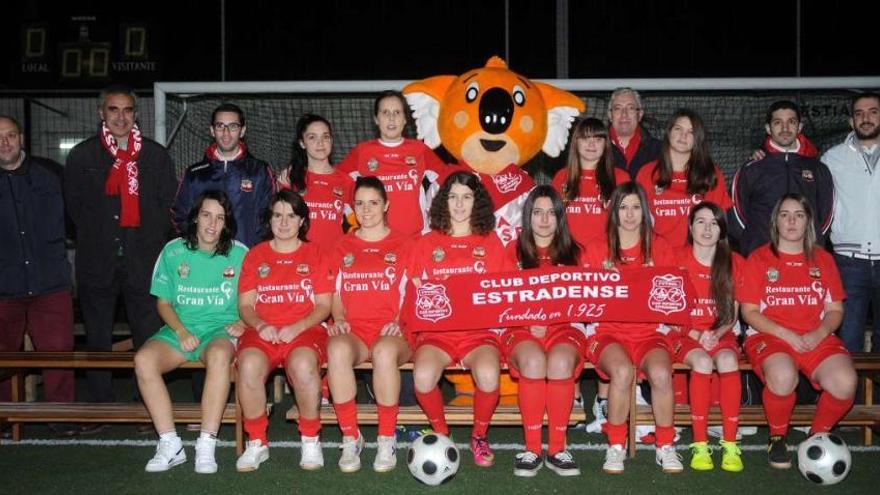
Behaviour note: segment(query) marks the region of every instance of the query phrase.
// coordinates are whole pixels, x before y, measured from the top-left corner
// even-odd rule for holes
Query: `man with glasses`
[[[274,192],[274,177],[269,164],[251,155],[243,139],[247,130],[243,110],[235,104],[223,103],[213,111],[210,124],[210,132],[214,142],[206,149],[204,158],[199,162],[189,166],[185,172],[172,210],[175,226],[178,232],[186,232],[185,221],[193,203],[204,191],[214,189],[224,191],[231,200],[237,227],[236,240],[250,247],[263,239],[262,216]]]
[[[615,90],[609,100],[608,115],[610,126],[609,134],[612,141],[615,165],[629,172],[634,180],[643,165],[658,159],[661,148],[661,142],[655,138],[645,129],[640,124],[644,113],[639,93],[631,88],[623,87]]]

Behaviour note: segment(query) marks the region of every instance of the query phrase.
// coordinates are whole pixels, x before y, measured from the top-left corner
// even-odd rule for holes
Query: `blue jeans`
[[[863,352],[867,316],[869,307],[873,307],[873,323],[872,352],[880,352],[880,261],[871,261],[852,258],[835,254],[834,256],[847,297],[844,303],[844,319],[837,335],[843,340],[846,347],[850,352]]]

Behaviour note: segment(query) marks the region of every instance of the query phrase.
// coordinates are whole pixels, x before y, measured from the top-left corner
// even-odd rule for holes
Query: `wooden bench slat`
[[[112,422],[148,422],[152,421],[147,409],[141,403],[63,403],[41,402],[1,402],[0,407],[0,419],[10,422]],[[201,420],[201,405],[197,403],[179,403],[172,406],[173,413],[175,422],[182,423],[197,422]],[[236,411],[235,404],[226,404],[221,420],[224,423],[234,423],[236,419]]]

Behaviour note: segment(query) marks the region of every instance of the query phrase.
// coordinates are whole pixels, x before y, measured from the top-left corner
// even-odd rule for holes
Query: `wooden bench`
[[[838,425],[862,427],[864,445],[872,444],[872,427],[880,426],[880,404],[874,404],[873,397],[874,376],[880,372],[880,354],[858,353],[852,355],[855,369],[860,376],[865,404],[855,405],[849,413],[840,421]],[[635,456],[636,436],[636,426],[654,424],[651,406],[636,406],[636,382],[632,388],[629,430],[629,456]],[[522,422],[517,406],[498,406],[490,424],[500,426],[519,426]],[[467,406],[447,406],[445,410],[447,422],[451,425],[468,425],[473,423],[472,407]],[[762,405],[752,406],[742,406],[739,418],[742,425],[767,425]],[[398,424],[429,424],[419,406],[401,406],[398,418]],[[790,422],[794,425],[809,425],[815,413],[815,405],[796,405]],[[358,404],[358,423],[373,425],[379,423],[376,408],[374,404]],[[675,407],[674,425],[684,425],[691,423],[690,410],[688,405],[679,405]],[[320,415],[322,424],[337,424],[337,419],[332,406],[323,406]],[[586,414],[581,408],[574,408],[569,424],[586,421]],[[721,411],[714,406],[710,409],[709,424],[721,425]],[[286,419],[296,421],[300,416],[295,404],[286,414]],[[753,369],[748,361],[742,360],[739,365],[741,372]],[[690,368],[681,364],[674,364],[675,372],[687,372]],[[371,363],[363,363],[354,369],[372,369]],[[595,366],[586,362],[583,369],[592,370]],[[406,363],[400,369],[412,369],[412,363]],[[461,369],[457,367],[448,369]]]
[[[12,424],[12,440],[17,441],[22,438],[21,424],[26,423],[50,422],[147,423],[152,421],[143,403],[104,403],[76,402],[70,403],[24,402],[24,376],[28,369],[134,369],[134,353],[130,352],[0,352],[0,374],[12,376],[12,402],[0,402],[0,421]],[[239,407],[237,403],[226,405],[220,423],[235,425],[236,450],[239,455],[243,452],[243,436],[242,420]],[[172,407],[175,423],[198,423],[201,419],[201,405],[197,403],[174,403]],[[199,362],[186,362],[180,367],[184,369],[203,369],[204,365]]]

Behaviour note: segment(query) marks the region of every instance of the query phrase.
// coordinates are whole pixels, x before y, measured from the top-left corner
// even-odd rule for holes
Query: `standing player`
[[[316,243],[327,253],[331,252],[336,243],[344,234],[346,216],[351,213],[354,181],[349,176],[334,168],[330,162],[333,146],[333,137],[331,125],[325,118],[312,114],[304,114],[296,123],[296,142],[293,146],[293,153],[290,165],[280,174],[279,181],[280,188],[289,188],[301,194],[309,208],[310,218],[309,240]]]
[[[647,195],[649,211],[653,218],[655,232],[675,248],[685,246],[688,229],[688,216],[692,207],[703,201],[712,201],[725,211],[731,208],[732,204],[725,187],[723,174],[710,157],[706,133],[702,120],[695,112],[685,109],[679,109],[671,116],[666,126],[666,132],[659,159],[655,162],[646,164],[639,172],[636,180],[644,189]]]
[[[493,231],[495,220],[491,199],[477,177],[470,172],[455,172],[445,180],[431,206],[431,232],[420,238],[413,247],[409,272],[415,285],[434,279],[444,279],[453,274],[486,273],[501,271],[506,265],[504,248]],[[445,368],[452,363],[458,363],[464,368],[470,369],[476,385],[474,396],[474,423],[470,445],[477,466],[488,467],[494,463],[494,457],[486,437],[489,424],[499,398],[500,344],[497,333],[489,329],[453,332],[419,332],[415,338],[414,377],[417,398],[434,431],[448,436],[449,430],[445,420],[443,398],[438,384]]]
[[[557,173],[551,184],[562,197],[566,206],[566,220],[572,236],[581,246],[586,246],[591,239],[604,239],[607,214],[606,205],[615,187],[631,179],[625,170],[615,167],[611,145],[605,125],[599,119],[589,118],[580,121],[575,127],[569,147],[566,166]]]
[[[667,326],[657,323],[633,323],[603,322],[592,325],[594,334],[588,339],[587,357],[594,363],[601,378],[610,381],[607,423],[605,429],[609,444],[603,469],[606,473],[617,474],[624,472],[625,447],[634,369],[647,378],[652,392],[652,405],[656,426],[656,461],[666,473],[680,473],[683,467],[673,444],[675,433],[673,424],[672,351]],[[587,261],[590,267],[626,271],[645,266],[670,266],[676,264],[668,244],[653,233],[651,216],[646,212],[645,193],[636,182],[627,182],[617,187],[610,199],[606,244],[593,243],[587,246]]]
[[[302,439],[301,468],[309,470],[320,469],[323,465],[323,456],[319,440],[320,424],[319,411],[321,392],[320,366],[325,356],[327,333],[322,323],[330,314],[332,285],[326,259],[317,245],[305,241],[309,226],[308,207],[297,193],[287,190],[275,194],[267,214],[267,230],[271,232],[272,238],[252,248],[244,260],[239,285],[239,311],[246,328],[238,341],[237,362],[237,389],[244,419],[244,428],[249,437],[246,450],[235,464],[239,472],[256,470],[269,456],[266,432],[267,426],[265,381],[271,371],[282,364],[293,387],[300,416],[299,429]]]
[[[334,323],[328,331],[330,337],[327,344],[329,385],[343,439],[342,452],[339,462],[340,469],[348,474],[361,468],[360,455],[365,441],[358,428],[354,366],[371,359],[373,368],[373,387],[379,419],[377,440],[378,448],[373,467],[376,472],[386,472],[396,468],[396,425],[399,408],[400,380],[399,366],[408,361],[412,353],[401,327],[400,314],[403,293],[407,281],[406,266],[409,255],[410,239],[391,231],[385,220],[388,204],[384,185],[375,177],[358,178],[355,188],[355,213],[360,228],[342,238],[331,256],[331,269],[337,274],[332,310]]]
[[[689,390],[693,435],[691,467],[696,470],[710,470],[714,468],[708,443],[707,419],[710,405],[710,378],[714,367],[719,372],[723,426],[723,437],[720,443],[723,450],[721,468],[727,471],[738,472],[743,470],[740,450],[736,441],[741,395],[741,384],[738,360],[740,353],[736,335],[739,331],[737,316],[737,305],[734,299],[735,288],[741,276],[744,261],[742,257],[731,251],[727,237],[726,213],[716,204],[707,201],[694,206],[689,216],[686,246],[677,252],[679,264],[687,269],[697,295],[697,303],[691,312],[692,326],[673,333],[673,347],[676,359],[691,368]]]
[[[545,410],[548,418],[548,446],[547,467],[562,476],[577,476],[580,471],[572,456],[566,449],[566,433],[575,395],[575,385],[583,366],[586,343],[583,324],[564,324],[511,329],[502,337],[511,374],[519,377],[518,403],[522,416],[526,447],[525,451],[516,455],[514,474],[518,476],[533,477],[542,466],[541,432]],[[541,185],[533,189],[526,200],[523,216],[527,221],[517,242],[511,246],[511,262],[526,270],[546,266],[581,266],[581,249],[569,234],[562,199],[550,185]]]
[[[391,230],[413,238],[427,229],[426,215],[431,196],[436,190],[439,183],[450,170],[425,144],[420,141],[403,137],[408,113],[406,101],[399,91],[384,91],[374,101],[374,120],[379,132],[379,139],[359,143],[336,168],[354,178],[362,176],[374,176],[380,179],[387,190],[389,207],[388,223]],[[427,192],[423,186],[424,181],[431,183]]]
[[[817,245],[813,211],[807,199],[795,192],[782,196],[774,208],[770,220],[770,243],[755,250],[749,257],[745,267],[742,286],[737,292],[744,320],[751,327],[744,345],[745,351],[756,373],[765,384],[762,399],[770,431],[768,454],[771,467],[783,469],[791,467],[791,459],[787,449],[786,436],[794,403],[799,371],[807,377],[815,389],[822,390],[811,427],[811,434],[827,432],[847,413],[853,404],[857,378],[850,356],[843,343],[834,333],[842,322],[844,293],[838,271],[832,256]]]
[[[217,471],[215,456],[216,437],[229,392],[230,370],[234,349],[227,327],[235,334],[245,327],[238,318],[237,285],[243,259],[248,249],[235,240],[236,225],[231,203],[223,191],[208,190],[197,199],[187,218],[187,229],[183,236],[168,243],[160,254],[153,272],[151,293],[158,298],[157,309],[166,324],[143,345],[134,358],[138,387],[160,437],[155,454],[145,467],[146,472],[165,471],[186,461],[186,455],[174,425],[171,400],[162,376],[189,361],[201,361],[207,368],[206,386],[201,399],[202,407],[201,433],[196,443],[195,472],[200,473],[213,473]]]

